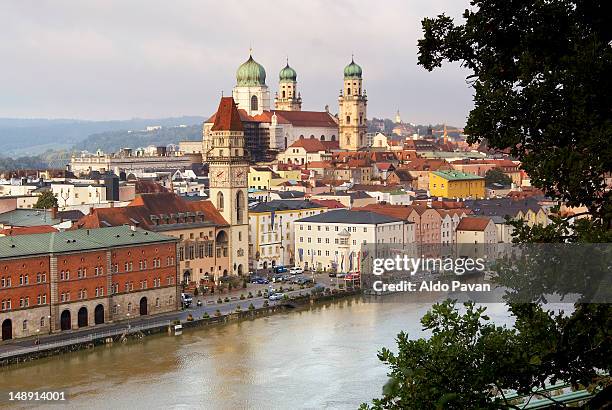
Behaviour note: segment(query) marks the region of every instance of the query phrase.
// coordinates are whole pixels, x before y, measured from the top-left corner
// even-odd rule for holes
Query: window
[[[251,111],[257,111],[258,109],[258,101],[257,96],[253,95],[251,98]]]
[[[27,320],[23,320],[23,326],[22,324],[23,330],[27,330],[28,326],[28,322]]]
[[[223,211],[224,207],[224,196],[222,192],[218,192],[217,195],[217,208],[219,211]]]
[[[45,327],[45,317],[41,317],[40,320],[40,327]]]

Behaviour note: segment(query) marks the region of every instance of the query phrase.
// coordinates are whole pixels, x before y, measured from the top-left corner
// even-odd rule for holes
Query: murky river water
[[[332,303],[309,310],[304,310],[221,326],[185,331],[182,336],[159,335],[121,345],[102,347],[37,361],[24,365],[0,369],[0,390],[4,396],[7,391],[23,391],[60,390],[66,392],[67,401],[60,404],[64,408],[129,408],[290,409],[356,408],[361,403],[379,395],[386,378],[387,369],[375,356],[382,346],[395,347],[394,339],[399,331],[406,330],[413,337],[423,336],[419,320],[431,304],[383,302],[370,303],[355,299]],[[489,313],[496,322],[504,323],[509,321],[504,304],[490,304]],[[7,404],[5,396],[0,406]]]

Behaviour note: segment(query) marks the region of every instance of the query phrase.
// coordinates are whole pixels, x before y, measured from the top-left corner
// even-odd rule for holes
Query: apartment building
[[[337,209],[301,219],[295,222],[295,247],[297,254],[296,265],[310,269],[344,272],[356,272],[360,270],[365,257],[369,257],[367,250],[368,245],[381,244],[396,244],[401,247],[408,244],[413,244],[415,240],[413,224],[399,218],[392,217],[369,211],[353,211],[345,209]]]

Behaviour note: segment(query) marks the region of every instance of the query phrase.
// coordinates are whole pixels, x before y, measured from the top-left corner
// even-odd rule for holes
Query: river
[[[293,311],[248,321],[237,322],[226,325],[186,330],[181,336],[156,335],[140,340],[52,357],[17,366],[0,369],[0,389],[4,397],[0,405],[6,405],[6,391],[65,391],[67,400],[61,403],[61,408],[143,408],[272,409],[293,409],[356,408],[362,403],[380,395],[382,386],[385,382],[387,369],[377,358],[376,353],[383,345],[395,349],[394,339],[400,330],[407,331],[413,337],[427,336],[421,330],[419,319],[430,307],[430,303],[397,303],[391,299],[380,302],[371,302],[356,298],[331,303],[306,310]],[[509,319],[504,304],[489,304],[488,314],[498,323],[507,323]]]

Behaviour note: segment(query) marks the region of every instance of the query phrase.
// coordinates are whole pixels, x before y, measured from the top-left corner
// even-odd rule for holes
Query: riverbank
[[[249,320],[295,309],[302,309],[328,302],[347,298],[359,295],[361,291],[342,291],[333,294],[311,295],[291,295],[289,299],[269,305],[263,300],[244,300],[224,305],[204,307],[200,310],[181,311],[163,315],[150,317],[126,323],[109,324],[103,328],[73,332],[68,334],[41,336],[38,344],[32,345],[34,341],[21,341],[13,346],[18,348],[0,353],[0,367],[18,364],[52,356],[88,349],[92,349],[97,346],[121,343],[130,339],[138,339],[151,335],[163,333],[173,333],[175,325],[180,324],[183,329],[202,327],[216,326],[243,320]],[[23,344],[30,342],[29,347]]]

